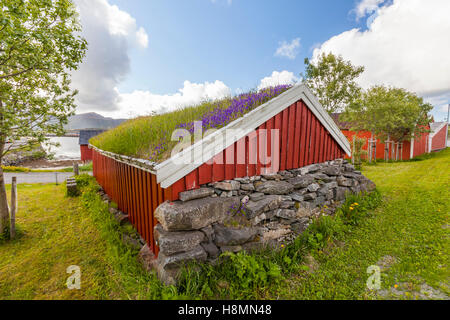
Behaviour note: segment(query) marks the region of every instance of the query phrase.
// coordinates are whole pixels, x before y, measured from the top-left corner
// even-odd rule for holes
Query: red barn
[[[438,122],[431,124],[431,128],[430,139],[429,145],[431,146],[431,150],[429,151],[438,151],[446,148],[447,147],[448,135],[448,123],[446,122]]]
[[[429,133],[423,133],[419,139],[413,139],[410,141],[404,141],[399,148],[399,160],[406,160],[411,159],[417,156],[425,153],[430,152],[430,143],[429,139],[430,135]],[[340,120],[340,113],[335,113],[331,115],[335,122],[342,131],[349,141],[352,141],[355,134],[361,138],[365,138],[368,142],[364,145],[363,149],[367,151],[369,142],[372,136],[371,132],[365,131],[361,131],[357,133],[351,130],[351,124]],[[386,145],[379,139],[377,139],[376,150],[376,159],[384,159],[385,155],[385,149]],[[390,159],[394,159],[393,151],[394,147],[390,144]],[[430,127],[425,128],[430,130]]]
[[[161,163],[154,163],[148,160],[126,157],[101,150],[93,146],[93,167],[94,175],[107,194],[117,203],[120,210],[129,214],[130,220],[147,242],[154,253],[158,250],[153,237],[153,229],[157,222],[153,214],[156,208],[164,202],[178,200],[180,192],[196,189],[209,183],[270,173],[299,168],[313,164],[342,158],[351,154],[350,144],[333,120],[306,86],[300,85],[292,88],[218,130],[204,137],[189,147]]]

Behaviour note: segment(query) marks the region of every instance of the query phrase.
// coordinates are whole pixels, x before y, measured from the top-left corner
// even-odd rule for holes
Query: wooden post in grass
[[[79,174],[79,167],[78,163],[74,162],[73,165],[73,171],[75,176],[78,176]]]
[[[11,194],[11,206],[10,215],[11,213],[10,222],[10,237],[12,241],[15,238],[16,234],[15,224],[15,220],[17,208],[17,179],[16,177],[12,177]]]

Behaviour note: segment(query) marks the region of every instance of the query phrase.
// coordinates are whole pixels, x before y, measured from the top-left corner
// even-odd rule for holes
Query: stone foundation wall
[[[149,261],[150,254],[147,246],[141,250],[141,257],[156,269],[161,280],[168,284],[174,284],[182,264],[192,260],[213,262],[224,252],[252,251],[266,246],[277,247],[293,240],[306,229],[314,217],[323,214],[332,214],[341,201],[345,199],[347,193],[369,192],[375,189],[375,184],[364,176],[345,160],[337,160],[308,166],[299,169],[284,171],[274,174],[242,178],[205,185],[198,189],[180,193],[180,201],[166,202],[160,205],[154,213],[159,222],[155,229],[155,237],[160,249],[158,259]]]

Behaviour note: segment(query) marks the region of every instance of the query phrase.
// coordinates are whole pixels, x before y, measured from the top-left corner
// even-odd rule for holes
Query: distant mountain
[[[103,117],[103,116],[94,112],[90,112],[92,113],[87,113],[75,115],[69,118],[69,122],[65,127],[66,130],[93,129],[108,129],[113,128],[119,125],[127,119],[115,119],[107,117]]]

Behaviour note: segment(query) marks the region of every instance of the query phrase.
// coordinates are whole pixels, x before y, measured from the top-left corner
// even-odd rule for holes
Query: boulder
[[[293,178],[288,180],[289,183],[294,186],[295,189],[305,188],[307,187],[314,182],[314,177],[307,175],[305,176],[301,176]]]
[[[198,231],[168,232],[164,230],[159,223],[155,228],[155,238],[162,253],[168,256],[183,252],[192,250],[200,244],[204,239],[206,235],[202,232]]]
[[[265,194],[263,193],[252,193],[254,194],[250,194],[249,196],[252,201],[257,201],[262,200],[265,196]]]
[[[219,189],[225,191],[232,191],[239,190],[240,188],[240,182],[233,180],[231,181],[226,181],[214,183],[214,188]]]
[[[324,169],[323,172],[324,173],[329,176],[336,176],[340,175],[341,171],[341,169],[339,167],[331,165]]]
[[[307,187],[307,190],[310,192],[315,192],[320,189],[320,185],[316,183],[313,183],[311,184]]]
[[[240,245],[253,240],[257,234],[257,230],[253,228],[241,228],[239,229],[226,227],[220,224],[216,224],[218,225],[214,225],[215,237],[215,244],[220,247],[227,246],[233,246]]]
[[[294,189],[293,185],[287,182],[283,181],[267,181],[265,182],[261,182],[256,184],[256,191],[259,192],[267,194],[278,195],[283,195],[291,193]]]
[[[166,202],[160,205],[155,211],[155,217],[166,231],[182,231],[197,230],[217,222],[223,222],[230,214],[230,209],[232,206],[237,207],[240,205],[240,201],[239,197],[221,198],[209,198],[197,199],[186,202],[177,201],[175,202]]]
[[[165,270],[176,269],[180,267],[185,263],[196,260],[197,261],[204,261],[207,259],[207,255],[205,251],[201,245],[199,245],[192,250],[174,255],[168,256],[160,252],[157,259],[157,263],[159,267]]]
[[[212,195],[215,193],[213,189],[209,188],[200,188],[198,189],[186,191],[179,193],[179,197],[181,201],[187,201],[204,198]]]
[[[277,208],[280,204],[282,200],[280,196],[274,195],[269,195],[258,201],[249,201],[246,206],[246,211],[248,215],[249,218],[251,219],[267,211],[273,210]]]
[[[282,209],[280,209],[276,211],[276,216],[280,218],[288,220],[295,219],[298,217],[298,213],[294,210]]]
[[[216,258],[219,256],[220,252],[219,248],[213,243],[211,242],[207,242],[209,243],[202,243],[201,245],[207,254],[209,258]]]
[[[350,179],[346,178],[342,176],[337,177],[337,180],[336,180],[339,186],[347,187],[351,187],[353,185],[353,181]]]
[[[283,177],[279,174],[262,174],[262,177],[266,179],[267,180],[281,180]]]
[[[303,197],[305,201],[311,200],[315,200],[317,197],[316,193],[307,193],[309,194],[305,194]]]
[[[335,189],[335,193],[334,197],[336,201],[340,201],[345,200],[346,196],[346,195],[349,191],[349,189],[345,187],[339,187]]]
[[[240,185],[240,189],[246,191],[254,191],[255,189],[254,185],[250,183],[246,184],[242,184]]]

